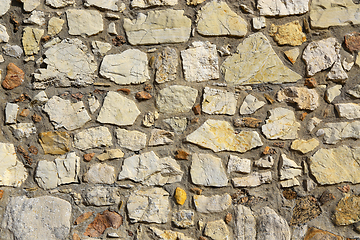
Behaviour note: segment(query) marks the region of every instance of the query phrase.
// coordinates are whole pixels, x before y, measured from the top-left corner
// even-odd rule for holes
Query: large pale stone
[[[342,140],[348,139],[351,138],[356,139],[360,139],[360,121],[355,121],[351,122],[342,122],[330,123],[326,123],[324,128],[318,130],[318,133],[320,133],[324,134],[324,142],[327,144],[335,144]]]
[[[51,37],[52,36],[56,35],[61,32],[63,25],[65,21],[62,19],[56,17],[52,17],[49,21],[48,26],[48,33]]]
[[[281,154],[281,160],[282,162],[281,167],[279,171],[279,174],[280,180],[285,180],[292,179],[298,176],[301,176],[302,172],[302,167],[298,166],[295,161],[288,158],[285,154]]]
[[[169,157],[159,158],[152,150],[151,152],[147,152],[140,155],[135,155],[124,160],[121,171],[118,177],[118,180],[122,180],[129,179],[135,182],[139,182],[145,185],[153,185],[162,186],[166,184],[171,183],[180,182],[182,178],[183,173],[181,169],[179,164],[173,159]]]
[[[175,85],[171,86],[160,90],[156,97],[156,104],[160,112],[169,114],[178,113],[184,113],[190,111],[194,104],[198,95],[198,91],[195,89],[187,86]]]
[[[131,3],[131,7],[136,8],[146,8],[158,6],[173,6],[177,4],[178,4],[178,0],[132,0]]]
[[[192,161],[190,173],[192,182],[197,185],[208,186],[219,187],[228,186],[228,180],[225,169],[222,162],[221,158],[216,157],[210,154],[204,154],[198,153],[200,154],[192,154]]]
[[[235,240],[255,240],[256,238],[256,220],[254,214],[251,210],[251,209],[243,205],[239,204],[234,206],[235,212],[234,216],[235,226]]]
[[[41,26],[45,25],[46,21],[45,17],[45,13],[41,11],[35,11],[37,10],[33,11],[32,10],[30,17],[26,19],[23,20],[24,23],[29,24],[35,24]],[[38,34],[44,30],[41,29],[37,29],[34,33]],[[29,35],[28,33],[28,37],[31,37],[30,33]],[[36,39],[36,42],[38,42],[40,41]],[[36,38],[38,38],[37,35]]]
[[[194,238],[186,237],[184,233],[172,231],[173,230],[161,230],[157,228],[153,227],[149,227],[149,236],[151,236],[151,238],[155,238],[153,237],[156,236],[156,239],[167,240],[195,240]]]
[[[75,0],[46,0],[46,4],[49,5],[54,8],[60,8],[75,4]]]
[[[85,6],[90,7],[88,6],[93,6],[106,10],[119,11],[119,8],[117,4],[119,3],[119,0],[85,0],[84,3]]]
[[[299,151],[305,154],[312,151],[319,146],[320,143],[319,142],[316,138],[313,138],[308,140],[298,139],[292,142],[291,147],[291,149]]]
[[[310,11],[310,16],[311,26],[314,28],[327,28],[331,26],[342,26],[360,24],[360,17],[358,14],[360,7],[357,3],[356,5],[352,0],[313,0],[311,4]]]
[[[112,184],[116,181],[115,174],[115,168],[104,163],[97,163],[92,165],[91,165],[90,169],[84,174],[83,178],[84,182],[87,182],[95,184]]]
[[[298,131],[301,125],[300,123],[296,121],[295,115],[293,111],[288,109],[279,107],[269,111],[270,117],[266,120],[266,124],[262,126],[262,131],[265,136],[269,139],[281,139],[285,140],[290,139],[296,139],[298,136],[297,130]]]
[[[70,9],[66,11],[67,20],[69,29],[69,31],[68,31],[70,35],[85,35],[90,36],[98,34],[98,33],[103,31],[104,27],[102,15],[96,10],[84,10],[74,9]]]
[[[268,207],[263,207],[265,208],[260,209],[257,219],[258,227],[257,236],[257,240],[290,240],[291,238],[291,233],[290,229],[286,220],[280,216],[272,209]]]
[[[277,26],[273,24],[272,23],[269,33],[279,45],[285,45],[298,46],[302,44],[302,43],[306,41],[306,36],[304,32],[303,34],[302,28],[298,20],[291,22],[281,25]]]
[[[165,119],[164,118],[164,122],[170,126],[176,133],[181,133],[185,131],[187,127],[187,125],[188,119],[185,117],[171,117],[173,118]]]
[[[65,100],[59,97],[54,96],[46,103],[43,109],[48,115],[50,119],[50,121],[53,125],[56,130],[63,127],[68,130],[74,130],[82,127],[91,120],[91,118],[88,113],[82,101],[77,102],[72,104],[70,100]]]
[[[222,212],[226,210],[231,206],[232,202],[231,196],[227,193],[226,193],[222,195],[215,195],[208,197],[201,195],[195,195],[193,196],[194,204],[195,207],[197,212],[204,213],[215,213]]]
[[[112,136],[108,128],[103,126],[98,127],[90,128],[89,128],[75,134],[74,137],[74,146],[79,149],[84,150],[86,150],[92,148],[104,147],[108,147],[113,145],[112,140]]]
[[[97,121],[101,123],[105,123],[114,124],[120,126],[132,125],[140,113],[139,109],[137,107],[135,102],[125,97],[118,93],[111,91],[109,91],[106,96],[98,116]]]
[[[341,226],[352,225],[350,224],[356,223],[360,221],[360,211],[359,207],[360,203],[360,196],[352,195],[347,195],[341,199],[337,204],[335,212],[333,216],[334,222],[336,225]]]
[[[9,40],[9,36],[7,32],[6,27],[4,25],[0,24],[0,43],[4,42],[8,42]]]
[[[11,2],[11,0],[3,0],[1,1],[0,2],[0,17],[4,15],[10,8]]]
[[[262,107],[267,103],[263,101],[260,101],[255,97],[252,95],[250,94],[246,96],[240,108],[240,114],[252,114]]]
[[[314,155],[310,157],[310,166],[311,172],[316,179],[318,183],[322,185],[342,183],[343,182],[350,182],[354,184],[360,183],[360,148],[351,148],[347,146],[340,146],[340,147],[329,149],[321,149],[317,151]]]
[[[283,16],[294,15],[303,14],[309,11],[309,1],[311,0],[258,0],[257,3],[257,7],[260,11],[260,15],[269,16]]]
[[[38,69],[34,76],[33,89],[45,89],[49,86],[54,85],[57,87],[86,86],[94,82],[94,74],[97,69],[97,65],[94,59],[94,56],[90,55],[86,46],[78,39],[64,39],[64,40],[46,50],[44,54],[46,57],[43,62],[47,64],[47,67]]]
[[[143,83],[150,79],[148,68],[148,61],[146,53],[143,52],[137,49],[129,49],[119,54],[106,55],[103,60],[100,67],[100,75],[120,85],[124,85],[137,84]]]
[[[237,36],[242,37],[246,35],[247,31],[247,22],[243,18],[239,16],[233,11],[229,7],[226,2],[214,0],[210,2],[205,5],[198,11],[197,22],[197,31],[201,34],[207,36]]]
[[[191,82],[198,82],[210,80],[219,78],[219,63],[218,56],[216,48],[216,45],[209,42],[203,42],[197,41],[192,43],[188,49],[181,51],[181,55],[184,74],[186,81]]]
[[[281,90],[277,93],[277,99],[279,102],[283,102],[283,101],[292,103],[296,103],[296,104],[299,109],[308,110],[315,110],[319,105],[319,97],[317,91],[314,89],[310,89],[303,87],[288,87]]]
[[[121,203],[120,202],[120,196],[119,191],[118,189],[114,187],[109,187],[97,186],[90,188],[86,189],[85,193],[83,198],[86,205],[97,206],[107,206],[117,204]]]
[[[303,77],[286,67],[274,51],[269,41],[263,33],[255,33],[246,38],[243,42],[238,45],[237,49],[237,53],[227,58],[222,65],[221,69],[224,74],[225,80],[227,83],[237,85],[255,84],[266,83],[282,83],[295,82]]]
[[[244,177],[234,178],[232,179],[232,183],[234,187],[256,187],[266,183],[270,183],[272,180],[272,173],[269,171],[265,171],[267,172],[253,172],[253,173],[249,175]]]
[[[168,215],[170,212],[170,206],[168,198],[169,198],[169,193],[164,190],[160,188],[149,188],[151,189],[137,190],[132,192],[127,202],[127,209],[129,217],[130,222],[134,223],[138,222],[155,223],[166,223],[168,220]]]
[[[138,131],[130,131],[123,129],[119,128],[115,130],[117,141],[120,147],[123,147],[130,150],[134,151],[138,151],[144,148],[145,148],[147,137],[145,133]]]
[[[189,39],[191,30],[191,20],[187,17],[183,15],[185,11],[181,10],[165,9],[167,10],[162,10],[148,11],[147,15],[140,13],[138,14],[137,19],[131,20],[125,17],[123,27],[124,27],[128,40],[131,45],[153,44],[170,43],[178,43],[185,42]]]
[[[16,154],[15,149],[13,144],[7,143],[0,143],[0,162],[1,166],[0,171],[0,186],[5,186],[20,187],[23,182],[25,181],[28,176],[27,170],[25,168],[22,162],[19,161]]]
[[[168,47],[166,47],[162,52],[158,53],[157,57],[155,61],[155,81],[158,83],[163,83],[168,81],[172,81],[176,79],[177,67],[179,62],[178,59],[178,55],[175,49]]]
[[[71,204],[64,200],[56,197],[48,196],[44,196],[33,198],[28,198],[25,196],[20,196],[18,197],[12,197],[6,208],[2,224],[3,228],[11,231],[16,240],[42,239],[53,240],[62,240],[67,238],[70,232],[71,209]]]
[[[33,55],[38,53],[40,49],[39,46],[41,39],[44,33],[44,30],[42,29],[33,28],[29,27],[25,27],[24,30],[22,40],[23,47],[24,49],[25,55]]]
[[[206,87],[204,89],[202,105],[202,111],[208,114],[219,114],[234,115],[236,111],[237,100],[234,93],[224,90],[217,89]]]
[[[337,103],[339,104],[335,104],[335,108],[337,111],[340,117],[343,117],[347,119],[355,119],[360,118],[360,104],[354,103]]]

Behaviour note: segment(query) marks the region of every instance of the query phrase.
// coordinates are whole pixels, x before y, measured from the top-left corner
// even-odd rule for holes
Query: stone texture
[[[46,0],[46,2],[45,3],[50,6],[54,8],[61,8],[71,5],[75,4],[75,0]]]
[[[170,183],[180,182],[182,178],[183,174],[179,164],[175,160],[170,157],[159,158],[152,150],[151,152],[147,152],[140,155],[135,155],[128,158],[124,159],[121,171],[118,176],[118,180],[124,180],[129,179],[135,182],[139,182],[147,186],[151,186],[155,185],[160,186]]]
[[[10,8],[11,4],[11,0],[4,0],[0,2],[0,16],[3,16]]]
[[[332,103],[335,98],[341,94],[341,91],[342,85],[335,85],[335,86],[328,88],[325,93],[325,99],[328,103]]]
[[[62,29],[63,25],[65,21],[62,19],[56,17],[52,17],[49,21],[48,26],[48,33],[50,36],[54,36],[60,33]]]
[[[340,117],[343,117],[347,119],[355,119],[360,118],[360,104],[354,103],[337,103],[339,104],[335,104],[335,108],[338,113]]]
[[[296,150],[301,152],[304,154],[305,154],[312,151],[318,147],[320,143],[319,142],[316,138],[312,138],[308,140],[300,139],[298,139],[292,142],[291,147],[292,150]]]
[[[256,220],[254,214],[251,210],[251,209],[245,206],[239,204],[234,206],[235,212],[234,218],[235,222],[235,240],[255,240],[256,238]]]
[[[123,218],[119,213],[107,210],[106,210],[102,213],[98,213],[95,218],[94,221],[89,224],[84,234],[85,236],[94,237],[100,237],[105,231],[108,228],[118,229],[122,224],[123,222]]]
[[[64,200],[56,197],[48,196],[44,196],[33,198],[28,198],[25,196],[20,196],[16,197],[12,197],[7,206],[2,223],[3,227],[11,231],[16,239],[20,240],[31,239],[44,239],[59,240],[66,239],[70,232],[71,208],[71,204]]]
[[[69,29],[69,31],[68,31],[70,35],[85,35],[90,36],[95,35],[103,31],[104,27],[102,15],[98,11],[94,10],[84,10],[74,9],[70,9],[66,11],[66,15]],[[88,24],[90,22],[93,24]]]
[[[327,144],[335,144],[342,140],[348,139],[350,138],[359,139],[360,137],[360,121],[354,121],[352,122],[346,122],[326,123],[324,127],[324,128],[318,130],[317,135],[324,135],[324,142]]]
[[[25,77],[25,73],[18,67],[13,63],[9,63],[7,67],[7,73],[3,82],[2,83],[2,87],[8,90],[11,90],[19,86],[23,83]]]
[[[7,32],[6,27],[4,25],[0,24],[0,43],[4,42],[8,42],[9,40],[9,36]]]
[[[149,231],[151,235],[149,235],[153,238],[156,237],[157,239],[166,240],[171,240],[175,239],[182,240],[195,240],[194,238],[186,237],[183,233],[170,230],[161,230],[157,228],[153,227],[149,227]]]
[[[135,102],[115,92],[109,91],[106,96],[104,100],[103,105],[100,110],[97,120],[98,122],[103,123],[116,124],[114,125],[123,126],[132,125],[140,113],[139,109],[137,107]],[[112,104],[116,101],[116,105]]]
[[[290,223],[292,225],[297,225],[304,224],[318,217],[322,212],[322,211],[316,199],[312,196],[306,196],[304,197],[298,198],[295,200],[296,204],[293,210],[293,214]]]
[[[218,79],[219,77],[219,62],[216,47],[217,46],[208,42],[203,42],[197,41],[192,43],[188,49],[181,51],[181,55],[184,74],[185,80],[189,82],[200,82],[209,80]]]
[[[108,147],[113,145],[112,140],[112,136],[108,128],[103,126],[98,127],[90,128],[89,128],[75,134],[74,137],[74,146],[79,149],[81,150],[85,150],[93,148],[104,147]]]
[[[316,179],[319,184],[323,185],[334,184],[344,182],[350,182],[355,184],[360,182],[359,171],[360,171],[359,160],[360,148],[351,148],[347,146],[340,146],[336,148],[326,149],[321,149],[317,151],[314,155],[310,157],[310,169],[312,174]]]
[[[148,69],[148,63],[147,54],[137,49],[129,49],[119,54],[106,55],[103,60],[100,67],[100,75],[120,85],[124,85],[137,84],[143,83],[150,79]]]
[[[65,154],[65,153],[70,151],[71,142],[71,138],[70,135],[66,132],[55,131],[53,132],[49,131],[51,132],[45,132],[39,133],[39,141],[42,147],[45,154]]]
[[[360,98],[360,85],[357,85],[347,91],[347,93],[356,98]]]
[[[93,56],[89,54],[86,46],[78,39],[65,39],[46,50],[44,54],[46,57],[43,62],[47,64],[47,67],[38,69],[34,76],[33,89],[45,89],[49,86],[62,87],[76,86],[81,87],[94,83],[94,74],[97,69],[97,65]]]
[[[168,215],[170,212],[170,206],[168,198],[170,194],[164,190],[160,188],[151,188],[149,189],[143,189],[132,192],[127,202],[127,208],[130,222],[134,223],[138,222],[153,223],[166,223],[168,220]]]
[[[244,159],[233,155],[230,155],[227,167],[227,171],[229,175],[231,172],[246,173],[250,173],[251,171],[251,169],[252,161],[248,159]]]
[[[57,180],[58,182],[56,166],[54,162],[43,160],[39,161],[36,170],[35,179],[39,187],[40,187],[46,190],[49,189],[53,189],[57,187],[58,185]]]
[[[282,240],[290,240],[291,236],[290,228],[289,228],[288,224],[285,219],[280,216],[272,209],[268,207],[264,207],[260,209],[259,214],[257,219],[258,227],[257,240],[269,240],[273,239]]]
[[[97,156],[97,158],[99,161],[103,161],[117,159],[124,157],[124,153],[120,150],[122,149],[107,149],[109,150],[105,150],[105,152]]]
[[[125,18],[123,27],[124,27],[128,40],[131,45],[156,44],[167,43],[178,43],[185,42],[189,39],[190,35],[191,27],[191,20],[187,17],[183,15],[185,11],[181,10],[176,10],[169,9],[163,10],[148,11],[146,16],[144,13],[139,13],[136,19],[132,20]]]
[[[34,10],[33,12],[32,10],[30,17],[26,19],[23,20],[24,23],[29,24],[35,24],[41,26],[45,25],[46,21],[44,12]],[[35,44],[39,45],[38,44],[38,42],[41,40],[36,39],[40,33],[42,34],[44,33],[42,29],[34,29],[34,31],[33,32],[35,36],[31,36],[31,32],[29,35],[28,33],[28,37],[32,37],[31,38],[35,37]]]
[[[356,223],[360,221],[360,213],[359,209],[360,203],[360,197],[355,195],[349,195],[344,197],[338,202],[333,218],[336,225],[344,226],[345,225],[350,225],[354,223]]]
[[[243,131],[239,133],[236,133],[229,122],[225,121],[218,120],[208,119],[205,123],[192,133],[186,137],[187,141],[198,145],[202,147],[211,149],[215,152],[226,151],[235,151],[241,153],[248,151],[252,149],[263,145],[260,137],[258,133],[254,131]]]
[[[178,59],[178,55],[175,49],[169,47],[165,47],[161,52],[159,52],[156,58],[154,66],[155,66],[155,81],[158,83],[162,83],[175,80],[177,76]]]
[[[261,83],[282,83],[295,82],[302,77],[285,66],[272,48],[270,42],[263,33],[255,33],[246,38],[243,42],[238,45],[237,49],[237,53],[227,58],[223,63],[221,69],[224,74],[225,80],[228,84],[235,85],[260,84]]]
[[[146,8],[158,6],[173,6],[177,4],[178,4],[178,0],[154,0],[150,1],[146,0],[132,0],[131,3],[131,7],[136,8]]]
[[[321,230],[314,227],[310,227],[305,236],[304,240],[309,240],[326,239],[343,240],[344,238],[340,236],[334,234],[327,231]]]
[[[98,163],[91,165],[91,166],[88,171],[84,174],[83,178],[84,182],[87,182],[95,184],[113,184],[115,181],[115,168],[104,163]]]
[[[211,239],[218,240],[225,240],[229,239],[230,232],[227,226],[223,220],[215,220],[217,221],[213,221],[207,222],[204,232],[204,235],[210,237]]]
[[[269,16],[285,16],[303,14],[309,11],[309,0],[283,0],[285,1],[279,0],[258,0],[257,3],[257,7],[260,11],[260,15]]]
[[[240,114],[245,115],[251,114],[255,113],[255,112],[266,104],[266,102],[262,101],[260,101],[254,96],[250,94],[246,96],[241,106],[240,107]]]
[[[266,18],[264,17],[255,17],[251,19],[253,20],[252,21],[253,27],[255,30],[259,30],[266,27]]]
[[[95,54],[100,54],[102,56],[106,54],[107,52],[111,50],[112,46],[110,43],[103,42],[99,41],[92,41],[92,45],[91,43],[92,48],[92,52]]]
[[[195,207],[197,212],[204,213],[217,213],[222,212],[226,210],[231,206],[232,202],[231,196],[227,193],[222,195],[215,195],[207,197],[202,195],[195,195],[193,196],[194,204]]]
[[[97,187],[87,188],[83,197],[84,201],[86,205],[97,206],[107,206],[111,205],[118,204],[120,203],[120,199],[119,192],[116,188],[112,187],[95,186]]]
[[[314,89],[310,89],[303,87],[288,87],[281,90],[277,93],[277,100],[280,102],[286,101],[285,102],[295,103],[299,109],[308,110],[315,110],[319,105],[319,97],[317,91]]]
[[[344,41],[345,45],[348,50],[352,52],[355,52],[360,50],[360,34],[357,32],[353,32],[346,35],[345,34]]]
[[[175,132],[176,133],[181,133],[185,131],[187,127],[188,119],[185,117],[172,117],[174,118],[164,119],[164,122],[170,126]]]
[[[29,138],[31,134],[35,134],[36,132],[36,128],[33,123],[18,123],[14,125],[10,125],[10,129],[12,130],[14,137],[18,139],[19,140],[22,138]]]
[[[266,155],[268,156],[264,156],[264,157],[259,159],[254,162],[254,166],[261,168],[272,168],[275,162],[274,158],[270,155]]]
[[[118,128],[115,131],[116,136],[117,140],[117,144],[121,147],[125,148],[132,151],[138,151],[144,148],[145,148],[145,146],[147,141],[147,137],[145,133],[138,131],[130,131],[123,129]]]
[[[295,48],[285,51],[284,52],[285,55],[292,64],[295,64],[296,60],[297,60],[300,53],[300,52],[299,48]]]
[[[176,226],[180,228],[189,228],[193,226],[194,226],[194,212],[191,210],[180,210],[178,211],[174,211],[172,215],[172,223]]]
[[[165,113],[169,114],[174,113],[184,113],[190,111],[194,104],[198,95],[198,91],[196,89],[186,86],[177,85],[173,85],[166,88],[161,89],[158,93],[156,97],[156,103],[157,107],[161,113]]]
[[[266,183],[270,183],[272,180],[272,175],[270,171],[265,171],[267,172],[253,172],[252,174],[245,176],[247,177],[242,177],[234,178],[232,179],[232,183],[234,187],[256,187]]]
[[[88,7],[93,6],[102,9],[106,10],[119,11],[119,8],[117,4],[119,3],[119,0],[85,0],[84,3],[84,5]]]
[[[226,2],[220,1],[215,1],[210,2],[205,5],[198,11],[197,18],[197,30],[201,35],[210,36],[235,36],[242,37],[247,34],[247,22],[243,18],[239,16],[233,11],[229,7]]]
[[[202,111],[208,114],[219,114],[234,115],[236,111],[237,100],[234,93],[228,91],[224,91],[224,90],[205,87],[204,89],[202,105]]]
[[[6,103],[5,110],[5,124],[15,124],[16,122],[19,109],[19,108],[18,104],[10,103]]]
[[[282,162],[281,167],[279,171],[279,174],[280,180],[285,180],[292,179],[296,177],[301,176],[302,172],[302,167],[298,166],[296,162],[287,157],[285,154],[281,154],[281,160]]]
[[[23,47],[24,49],[25,55],[33,55],[38,53],[40,49],[39,46],[41,39],[44,33],[44,30],[42,29],[27,27],[24,29],[22,40]]]
[[[155,146],[171,144],[173,143],[173,140],[175,136],[173,132],[168,131],[159,129],[153,129],[150,134],[150,136],[148,144],[150,146]]]
[[[4,54],[9,56],[12,57],[16,58],[20,58],[23,53],[23,51],[21,47],[17,45],[13,45],[7,44],[4,46],[2,46],[3,52]]]
[[[303,34],[302,28],[299,22],[300,21],[295,20],[297,21],[290,22],[283,25],[275,26],[277,25],[272,24],[269,31],[269,35],[273,37],[276,42],[280,45],[284,45],[297,46],[301,45],[302,43],[306,41],[306,36],[304,32]]]

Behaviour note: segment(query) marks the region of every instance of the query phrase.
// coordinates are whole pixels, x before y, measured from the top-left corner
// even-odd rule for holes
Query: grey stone
[[[97,187],[87,188],[86,191],[83,196],[84,201],[86,205],[97,206],[107,206],[111,205],[118,204],[120,203],[120,199],[119,192],[116,188],[112,187],[95,186]]]
[[[3,52],[5,55],[16,58],[20,58],[24,52],[23,51],[21,47],[17,45],[13,45],[7,44],[3,46],[2,45]]]
[[[347,93],[356,98],[360,98],[360,84],[358,85],[357,85],[351,89],[348,90]]]
[[[273,167],[275,160],[274,162],[274,158],[270,155],[266,155],[268,156],[264,156],[264,157],[259,159],[254,162],[254,166],[261,168],[272,168],[272,165]]]
[[[42,160],[43,161],[39,161],[36,169],[35,178],[36,181],[39,186],[40,187],[46,190],[49,189],[53,189],[57,187],[58,186],[58,182],[56,166],[54,162],[50,161]]]
[[[107,52],[111,50],[112,46],[110,43],[103,42],[99,41],[92,41],[92,50],[94,54],[100,54],[102,56],[106,54]]]
[[[113,145],[112,140],[112,136],[108,128],[103,126],[98,127],[90,128],[89,128],[75,134],[74,137],[74,146],[79,149],[82,150],[86,150],[92,148],[104,147],[108,147]]]
[[[257,240],[290,240],[291,236],[290,228],[289,228],[288,224],[285,219],[278,215],[275,211],[268,207],[265,207],[261,208],[258,214],[257,221],[258,229],[257,236]]]
[[[69,31],[68,31],[70,35],[85,35],[90,36],[95,35],[103,31],[104,26],[103,21],[102,15],[98,11],[94,10],[84,10],[74,9],[70,9],[66,11],[67,20],[69,29]]]
[[[108,25],[108,29],[107,30],[109,34],[114,35],[118,35],[116,28],[116,24],[113,22],[112,22]]]
[[[17,116],[19,109],[19,108],[18,104],[12,103],[6,103],[5,110],[5,123],[8,124],[15,124],[16,122]]]
[[[355,119],[360,118],[360,104],[354,103],[337,103],[339,104],[335,104],[335,108],[337,111],[340,117],[343,117],[347,119]]]
[[[138,151],[146,147],[147,137],[145,133],[138,131],[130,131],[123,129],[117,128],[115,131],[116,136],[118,145],[121,147],[125,148],[132,151]]]
[[[46,21],[45,17],[45,13],[41,11],[38,11],[34,10],[33,12],[32,10],[30,17],[24,20],[23,22],[27,24],[35,24],[41,26],[45,25]],[[26,2],[28,2],[27,0]]]
[[[255,240],[256,238],[256,220],[254,214],[251,209],[243,205],[238,204],[234,206],[235,212],[234,216],[235,228],[235,240]]]
[[[174,225],[180,228],[189,228],[193,226],[194,226],[194,212],[191,210],[181,210],[177,211],[174,211],[172,215],[172,223],[174,223]]]
[[[90,169],[84,174],[83,178],[84,182],[87,182],[95,184],[113,184],[115,181],[115,168],[104,163],[98,163],[91,165]]]
[[[185,131],[187,127],[187,123],[188,121],[186,117],[171,117],[173,118],[165,119],[164,118],[164,122],[168,124],[176,133],[181,133]]]
[[[222,212],[226,210],[231,206],[232,202],[231,196],[227,193],[222,195],[215,195],[207,197],[202,195],[195,195],[193,196],[194,202],[195,207],[197,212],[204,213],[217,213]]]
[[[325,99],[328,103],[332,103],[335,98],[341,94],[341,91],[342,85],[335,85],[335,86],[328,88],[325,93]]]

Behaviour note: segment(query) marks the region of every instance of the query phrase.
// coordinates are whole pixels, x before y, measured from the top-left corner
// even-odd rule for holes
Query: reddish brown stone
[[[0,201],[2,199],[4,192],[4,190],[0,190]]]
[[[360,33],[356,32],[352,32],[352,33],[345,35],[345,42],[344,42],[347,49],[352,52],[360,50]]]
[[[14,102],[23,102],[27,100],[31,100],[30,96],[28,94],[24,93],[20,95],[20,97],[15,99]]]
[[[126,88],[122,88],[117,90],[118,91],[120,91],[128,95],[130,94],[131,90]]]
[[[19,115],[23,117],[27,117],[30,113],[30,110],[28,109],[23,109]]]
[[[302,121],[305,119],[308,113],[306,112],[305,112],[301,114],[299,119]]]
[[[208,240],[206,237],[201,236],[200,235],[199,240]]]
[[[276,142],[272,144],[276,147],[284,148],[285,146],[285,142]]]
[[[305,81],[304,85],[308,87],[309,88],[313,88],[317,87],[318,83],[317,85],[317,82],[315,78],[307,78]]]
[[[175,159],[180,160],[188,160],[189,153],[185,152],[187,151],[181,150],[177,150],[176,152]]]
[[[350,186],[348,185],[346,185],[342,187],[338,187],[339,190],[344,193],[348,193],[350,190]]]
[[[335,199],[335,197],[329,190],[325,190],[322,194],[319,199],[319,201],[323,206],[326,203]]]
[[[153,87],[152,86],[151,84],[146,84],[144,88],[145,91],[151,91]]]
[[[227,215],[225,217],[225,223],[229,224],[231,222],[232,218],[232,214],[231,213],[227,213]]]
[[[145,91],[140,91],[142,92],[138,92],[135,94],[135,98],[140,101],[148,100],[152,98],[152,95],[149,93]]]
[[[74,225],[78,225],[85,221],[92,216],[94,212],[87,212],[82,214],[78,217],[77,217],[74,223]]]
[[[190,189],[192,192],[198,195],[202,195],[201,194],[203,190],[197,187],[194,187]]]
[[[201,108],[200,104],[196,104],[198,105],[195,105],[192,109],[195,115],[200,115],[201,113]]]
[[[351,239],[341,237],[331,233],[327,231],[325,231],[312,227],[310,228],[309,228],[305,236],[304,240],[349,240]]]
[[[116,46],[120,46],[126,43],[126,39],[122,36],[119,35],[117,36],[113,39],[112,38],[112,43]]]
[[[267,101],[271,104],[273,104],[275,101],[273,97],[272,97],[268,94],[264,93],[264,96]]]
[[[292,200],[296,198],[297,198],[297,193],[294,191],[290,189],[287,189],[283,191],[283,196],[288,200]]]
[[[2,87],[9,90],[13,89],[21,85],[24,80],[24,76],[25,76],[24,72],[13,63],[9,63],[7,67],[7,74],[3,82],[2,83]]]
[[[303,25],[306,33],[310,33],[311,30],[310,25],[307,19],[305,17],[303,20]]]
[[[44,42],[46,42],[50,40],[52,38],[48,35],[44,35],[46,36],[41,37],[41,40]]]
[[[71,94],[71,96],[77,100],[81,100],[83,98],[83,94],[79,92],[77,93]]]
[[[235,119],[233,124],[234,124],[235,127],[246,127],[255,128],[259,127],[262,122],[263,121],[255,118],[249,117],[245,117],[240,119]]]
[[[40,122],[42,119],[42,117],[41,116],[36,114],[35,112],[33,116],[32,115],[32,120],[36,123]]]
[[[123,220],[123,218],[120,214],[106,210],[102,213],[98,213],[95,218],[93,222],[89,224],[84,234],[85,236],[94,237],[100,237],[104,232],[107,228],[111,227],[115,229],[119,228],[122,224]]]
[[[268,146],[266,146],[262,153],[262,154],[267,155],[269,155],[276,154],[276,150],[272,148],[271,148]]]
[[[31,158],[30,158],[29,154],[22,146],[18,146],[17,148],[17,152],[25,159],[27,164],[30,165],[33,163],[33,159]]]
[[[38,153],[38,149],[34,146],[30,146],[28,149],[29,152],[35,155],[39,154]]]
[[[193,118],[192,118],[190,122],[193,123],[191,124],[198,123],[199,122],[199,118],[197,117]]]
[[[89,154],[84,154],[83,157],[85,161],[90,162],[95,155],[95,153],[87,153]]]
[[[17,32],[19,28],[20,24],[18,20],[17,20],[15,15],[13,14],[15,13],[11,13],[10,18],[10,23],[13,24],[14,28],[14,32]]]
[[[131,231],[129,230],[126,230],[129,236],[131,237],[135,234]]]

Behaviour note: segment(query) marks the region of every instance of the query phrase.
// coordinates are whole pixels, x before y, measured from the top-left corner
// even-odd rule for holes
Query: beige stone
[[[218,240],[225,240],[229,239],[230,232],[227,226],[223,220],[217,220],[215,221],[211,221],[207,223],[204,231],[204,235],[210,237],[211,239]]]
[[[149,227],[149,232],[151,235],[151,237],[155,236],[159,239],[164,240],[195,240],[194,238],[186,237],[184,233],[172,231],[173,230],[161,230],[157,228],[153,227]]]
[[[359,222],[360,220],[360,196],[352,195],[347,195],[340,200],[337,205],[336,208],[334,215],[333,214],[334,223],[339,226],[344,226]]]
[[[25,27],[24,30],[22,39],[22,43],[24,48],[25,55],[30,55],[37,54],[39,51],[40,50],[39,45],[42,37],[44,33],[44,30],[42,29],[33,28],[29,27]]]
[[[195,207],[197,212],[204,213],[217,213],[222,212],[226,210],[232,205],[232,201],[231,197],[228,193],[224,193],[226,194],[209,196],[209,197],[201,195],[195,195],[193,196],[194,204]]]
[[[84,182],[87,182],[95,184],[112,184],[116,181],[115,174],[115,168],[104,163],[98,163],[91,165],[91,166],[87,172],[83,175],[83,178]]]
[[[232,183],[234,187],[242,187],[240,188],[247,187],[256,187],[266,183],[271,183],[272,179],[272,175],[271,171],[268,171],[264,172],[254,172],[244,177],[233,178],[232,181]]]
[[[312,151],[319,146],[319,141],[315,138],[313,138],[308,140],[304,140],[302,139],[293,141],[291,145],[291,149],[299,151],[305,154]]]
[[[39,141],[43,149],[45,154],[65,154],[65,153],[70,151],[71,142],[71,138],[69,134],[66,132],[54,131],[56,132],[43,132],[39,134]]]
[[[122,149],[110,149],[108,150],[107,150],[103,153],[97,156],[97,159],[100,161],[104,161],[108,160],[117,159],[124,157],[124,153],[120,150]]]
[[[277,99],[279,102],[283,102],[283,101],[292,103],[296,103],[296,104],[299,109],[308,110],[315,110],[319,105],[319,97],[317,91],[314,89],[309,89],[305,87],[286,87],[278,92],[277,95]]]
[[[168,47],[166,47],[162,52],[158,53],[157,57],[155,61],[155,81],[158,83],[162,83],[175,80],[177,76],[177,67],[179,62],[178,55],[175,49]]]
[[[295,48],[285,51],[284,52],[285,55],[292,64],[295,64],[296,61],[300,53],[300,52],[299,48]]]
[[[273,37],[276,42],[280,45],[285,45],[298,46],[302,44],[302,43],[306,41],[306,35],[302,32],[302,28],[298,20],[292,22],[277,26],[273,24],[271,26],[269,31],[269,35]]]
[[[354,121],[352,122],[346,122],[326,123],[324,127],[324,128],[318,130],[317,134],[318,136],[323,135],[324,135],[324,142],[327,144],[335,144],[342,140],[353,138],[354,139],[359,139],[360,137],[360,121]]]
[[[339,104],[335,104],[335,108],[337,111],[340,117],[343,117],[347,119],[356,119],[360,118],[360,104],[354,103],[337,103]]]
[[[24,11],[29,12],[33,11],[35,9],[40,5],[41,1],[42,0],[19,0],[23,3],[23,7]]]
[[[177,4],[178,4],[178,0],[132,0],[131,3],[131,7],[136,8],[146,8],[158,6],[173,6]]]
[[[62,19],[56,17],[52,17],[49,21],[48,26],[48,33],[51,37],[52,36],[56,35],[61,32],[63,25],[65,21]]]
[[[113,145],[112,140],[112,136],[108,128],[103,126],[98,126],[100,127],[96,127],[85,129],[75,134],[74,135],[74,146],[79,149],[83,150],[92,149],[90,148],[108,147]]]
[[[69,29],[69,31],[68,31],[70,35],[85,35],[90,36],[95,35],[103,31],[104,27],[103,20],[102,16],[99,11],[95,10],[84,10],[74,9],[70,9],[66,11],[67,20]]]
[[[328,88],[325,93],[325,99],[328,103],[332,103],[335,98],[341,94],[341,91],[342,85],[335,85],[335,86]]]
[[[237,100],[234,93],[224,90],[205,87],[204,89],[202,105],[202,111],[208,114],[219,114],[234,115],[236,111]]]
[[[132,151],[138,151],[144,148],[145,148],[147,140],[147,136],[145,133],[138,131],[129,131],[125,129],[121,129],[119,128],[115,130],[117,141],[117,142],[121,148],[122,147],[128,149]]]

